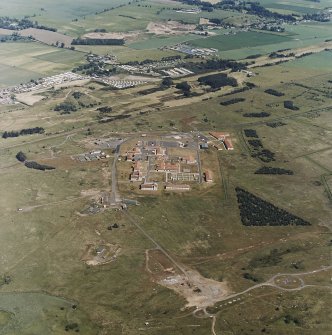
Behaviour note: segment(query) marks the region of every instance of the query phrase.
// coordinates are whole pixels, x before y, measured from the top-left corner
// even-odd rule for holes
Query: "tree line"
[[[17,137],[25,135],[37,134],[41,134],[45,132],[44,128],[40,127],[35,127],[33,128],[29,128],[23,129],[19,131],[6,131],[2,134],[2,138],[7,139],[5,138],[13,137]]]
[[[285,94],[276,90],[272,89],[266,89],[264,92],[271,95],[279,97],[284,96]]]
[[[268,10],[257,1],[246,1],[226,0],[220,1],[214,4],[206,1],[194,0],[180,0],[180,2],[193,6],[194,5],[199,6],[201,10],[211,12],[215,9],[228,10],[237,11],[242,13],[244,11],[250,14],[270,19],[281,20],[292,22],[296,21],[296,18],[292,15],[286,14],[282,14]]]
[[[6,16],[4,17],[0,17],[0,28],[4,29],[13,30],[21,30],[30,28],[34,28],[56,32],[58,30],[55,28],[50,27],[42,25],[41,25],[36,21],[32,21],[30,20],[26,17],[22,19],[15,18],[11,18]]]
[[[252,112],[248,113],[244,113],[243,116],[246,117],[254,117],[258,118],[269,117],[270,115],[270,113],[266,112]]]
[[[234,98],[229,100],[221,102],[220,101],[220,105],[227,106],[238,103],[243,102],[247,99],[244,98]]]
[[[16,159],[24,164],[27,168],[39,170],[43,171],[48,170],[52,170],[56,168],[54,167],[38,163],[34,161],[28,161],[25,153],[21,151],[19,151],[16,155]]]
[[[123,45],[125,44],[125,40],[123,39],[95,39],[91,38],[87,39],[83,39],[77,38],[78,39],[74,39],[71,44],[74,45]]]
[[[293,175],[294,173],[292,170],[275,167],[269,167],[265,166],[260,168],[255,171],[255,174],[275,175]]]
[[[248,63],[243,63],[237,62],[233,60],[223,59],[207,59],[209,60],[198,62],[186,62],[183,66],[183,67],[196,73],[204,72],[208,71],[217,70],[223,71],[224,70],[231,69],[232,72],[235,72],[240,71],[246,69]]]

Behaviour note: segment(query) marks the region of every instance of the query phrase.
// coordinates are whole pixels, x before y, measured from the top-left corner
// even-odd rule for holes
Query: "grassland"
[[[322,109],[332,104],[323,91],[330,89],[329,78],[328,51],[277,66],[255,69],[257,76],[249,79],[259,87],[234,95],[247,101],[225,107],[219,103],[225,99],[220,91],[208,100],[185,105],[165,108],[158,99],[165,94],[177,95],[174,90],[143,96],[138,95],[139,87],[123,91],[105,91],[96,83],[93,90],[87,87],[75,88],[114,108],[115,114],[132,113],[132,118],[103,125],[94,123],[96,115],[94,108],[85,108],[69,115],[60,115],[52,110],[54,105],[65,100],[72,88],[46,93],[47,99],[31,107],[1,108],[1,129],[17,129],[33,126],[42,126],[55,136],[35,135],[1,141],[0,179],[3,189],[9,190],[0,202],[2,231],[0,249],[2,255],[1,272],[12,277],[12,282],[2,287],[0,309],[6,312],[0,319],[11,330],[15,321],[21,334],[48,332],[50,328],[56,334],[63,334],[67,323],[78,323],[82,334],[100,334],[109,333],[136,334],[139,327],[149,334],[205,334],[211,327],[210,318],[195,318],[188,310],[180,311],[186,303],[182,297],[158,284],[145,267],[145,251],[155,247],[127,218],[133,219],[180,263],[214,280],[226,282],[234,293],[252,287],[256,283],[242,276],[248,272],[261,283],[277,273],[299,273],[313,270],[330,262],[329,244],[330,236],[328,229],[331,205],[321,180],[329,171],[331,144],[330,111]],[[163,194],[157,196],[143,196],[133,188],[119,187],[124,196],[138,199],[142,205],[130,208],[128,212],[108,211],[91,216],[77,214],[88,206],[99,191],[110,189],[110,172],[112,161],[82,163],[72,160],[70,156],[89,150],[94,137],[112,136],[113,131],[131,132],[135,129],[141,131],[167,132],[177,130],[226,130],[230,132],[235,146],[234,152],[218,152],[211,148],[202,155],[204,168],[212,166],[216,181],[209,187],[197,187],[189,194]],[[208,310],[216,314],[215,331],[224,332],[231,328],[237,334],[268,332],[277,335],[282,331],[292,334],[326,334],[329,330],[329,300],[326,294],[327,274],[302,276],[304,282],[319,286],[295,292],[282,292],[273,288],[261,288],[240,296],[240,300],[234,303],[220,302]],[[234,189],[241,186],[266,200],[311,222],[310,227],[245,227],[241,224]],[[294,170],[294,176],[261,176],[253,173],[264,164],[252,156],[242,129],[256,129],[265,147],[276,153],[276,161],[268,165]],[[106,243],[117,244],[122,249],[114,262],[98,267],[88,266],[80,259],[89,245],[98,246]],[[57,167],[46,173],[27,169],[14,158],[19,149],[27,153],[28,158]],[[272,115],[266,119],[245,118],[242,114],[249,111],[267,111]],[[296,112],[281,108],[281,101],[289,99],[302,108]],[[280,253],[278,260],[262,265],[260,258],[267,259],[274,248]],[[281,99],[264,93],[267,87],[286,93]],[[22,314],[17,314],[9,321],[8,315],[19,302],[24,308]],[[266,126],[266,122],[283,121],[284,126],[273,128]],[[49,295],[29,297],[26,292],[45,292]],[[116,222],[121,228],[110,230],[106,228]],[[146,117],[136,111],[150,110]],[[31,300],[39,308],[31,310]],[[29,323],[32,318],[39,321],[37,325]],[[244,314],[247,322],[238,322]],[[158,103],[159,109],[148,105]],[[20,240],[20,248],[13,247]],[[256,311],[248,315],[248,309]]]
[[[124,334],[170,335],[241,334],[310,334],[325,335],[331,332],[330,271],[313,272],[331,264],[331,156],[332,144],[331,109],[332,90],[331,51],[325,51],[278,65],[250,69],[257,75],[249,78],[239,72],[235,76],[256,85],[253,89],[226,96],[232,89],[227,87],[215,92],[207,92],[197,82],[198,75],[185,78],[192,86],[192,91],[204,95],[184,98],[175,87],[148,94],[140,94],[143,89],[156,87],[159,83],[122,90],[109,90],[93,81],[83,86],[52,89],[43,93],[45,99],[32,106],[17,105],[0,107],[0,132],[38,126],[45,128],[45,133],[0,140],[0,183],[4,196],[0,197],[0,255],[0,335],[52,334],[64,335],[79,329],[80,334],[89,335]],[[83,163],[74,159],[75,155],[96,149],[96,139],[113,137],[127,139],[124,145],[128,147],[142,138],[141,133],[162,136],[184,132],[199,131],[207,134],[212,130],[229,132],[233,140],[234,151],[217,151],[211,146],[201,154],[203,169],[212,169],[214,182],[194,186],[191,192],[179,194],[160,191],[158,195],[144,194],[128,181],[131,164],[123,160],[117,163],[121,197],[139,200],[140,206],[129,206],[128,211],[107,209],[92,216],[82,212],[98,199],[101,191],[110,191],[112,182],[112,165],[116,155],[108,148],[109,159]],[[110,5],[102,0],[95,4],[85,1],[68,5],[68,12],[57,20],[62,2],[43,2],[46,11],[37,12],[37,19],[76,35],[96,28],[93,24],[98,17],[98,27],[121,31],[143,29],[148,22],[172,14],[171,10],[157,11],[166,6],[164,2],[140,2],[95,16],[96,11]],[[54,48],[36,43],[2,43],[0,51],[1,84],[6,85],[65,71],[83,60],[84,53]],[[287,27],[288,37],[256,32],[241,33],[230,37],[219,36],[191,41],[215,47],[218,40],[226,58],[240,58],[252,53],[266,53],[288,46],[302,46],[315,44],[328,38],[331,32],[331,24],[307,24]],[[207,310],[211,317],[202,310],[197,314],[186,307],[185,296],[165,287],[155,274],[163,261],[169,269],[157,274],[164,279],[178,271],[174,262],[189,271],[197,271],[207,279],[220,282],[238,296],[212,304]],[[310,222],[310,227],[247,227],[242,225],[234,187],[240,187],[273,204]],[[153,38],[123,47],[93,47],[93,52],[116,54],[121,61],[155,59],[175,53],[155,49],[163,43],[174,43],[177,38]],[[98,123],[96,107],[84,107],[66,116],[54,111],[54,106],[68,99],[75,90],[84,93],[86,101],[97,102],[113,108],[112,115],[130,114],[129,118],[103,124]],[[87,251],[104,245],[119,245],[119,252],[112,262],[98,266],[87,265],[83,258]],[[243,129],[256,130],[265,148],[275,153],[275,161],[266,164],[254,156]],[[305,285],[314,285],[289,292],[273,286],[259,286],[247,293],[242,291],[264,283],[277,273],[284,273],[294,287],[302,280]],[[14,157],[21,149],[29,159],[53,166],[55,170],[43,172],[27,168]],[[20,16],[29,11],[25,2],[15,0],[11,3],[1,5],[1,10]],[[277,167],[292,170],[294,175],[258,175],[254,172],[262,166]],[[155,260],[154,268],[149,268],[147,255],[164,251],[172,258]],[[244,117],[245,113],[265,111],[271,114],[266,118]],[[242,102],[223,107],[220,102],[233,98],[244,98]],[[284,100],[292,100],[299,110],[293,111],[283,107]],[[285,93],[281,98],[264,92],[268,88]],[[305,2],[306,6],[320,7],[329,2],[321,0],[321,3]],[[267,0],[263,3],[269,7],[278,6],[278,1]],[[178,13],[194,22],[198,16]],[[288,4],[295,6],[305,1],[298,0]],[[199,294],[196,287],[191,287],[192,295]],[[249,48],[242,47],[247,39]],[[19,4],[21,12],[13,9]],[[109,229],[115,222],[119,227]],[[70,324],[73,331],[65,331]],[[125,2],[114,0],[114,5]],[[89,48],[79,47],[85,53]]]

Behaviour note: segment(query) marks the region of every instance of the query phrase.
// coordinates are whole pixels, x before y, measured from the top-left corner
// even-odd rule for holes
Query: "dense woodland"
[[[246,137],[259,138],[259,137],[256,130],[250,129],[244,129],[244,133]]]
[[[213,89],[220,88],[226,86],[231,86],[235,87],[238,85],[236,79],[231,77],[228,77],[227,74],[222,73],[218,73],[218,74],[209,75],[207,76],[199,77],[198,80],[199,83],[204,85],[208,85]]]
[[[251,129],[247,129],[244,131],[247,137],[253,138],[255,139],[249,139],[248,142],[249,145],[251,150],[251,156],[260,160],[265,163],[268,163],[272,161],[275,161],[275,154],[269,150],[264,148],[264,147],[256,131]]]
[[[237,187],[236,191],[242,224],[246,226],[286,226],[291,225],[302,226],[306,226],[310,225],[310,223],[284,210],[279,208],[268,202],[248,192],[241,188]]]
[[[235,72],[246,69],[246,68],[248,64],[246,63],[240,63],[233,60],[213,59],[209,59],[209,60],[198,62],[187,62],[182,66],[196,73],[206,72],[207,71],[220,70],[220,71],[224,70],[231,69],[232,72]]]
[[[286,100],[288,101],[284,101],[284,108],[296,111],[299,110],[299,107],[295,106],[293,102],[294,101]]]
[[[273,89],[268,89],[264,91],[265,93],[275,96],[279,97],[284,96],[284,93],[278,91]]]
[[[19,151],[16,155],[17,160],[19,160],[21,162],[25,162],[27,158],[25,154],[21,151]]]

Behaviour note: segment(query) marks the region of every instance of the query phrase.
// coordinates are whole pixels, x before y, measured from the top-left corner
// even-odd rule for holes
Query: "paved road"
[[[263,287],[266,286],[274,287],[281,290],[288,291],[297,291],[301,290],[306,287],[316,287],[319,285],[305,285],[304,281],[301,278],[300,282],[301,284],[296,288],[290,288],[288,289],[280,286],[275,283],[275,279],[279,277],[285,276],[296,277],[303,275],[307,275],[317,273],[322,271],[326,271],[330,269],[332,269],[332,265],[328,266],[325,266],[315,270],[301,273],[279,273],[271,277],[270,279],[263,283],[255,285],[245,290],[228,296],[221,300],[222,301],[234,298],[244,294],[257,288]]]
[[[112,164],[111,185],[111,205],[115,205],[121,201],[121,199],[118,191],[117,178],[117,174],[116,163],[118,160],[119,153],[117,151],[114,156],[113,164]]]

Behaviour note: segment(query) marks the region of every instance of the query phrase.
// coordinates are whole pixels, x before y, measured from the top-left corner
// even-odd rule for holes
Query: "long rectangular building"
[[[179,184],[169,184],[165,186],[165,190],[170,191],[188,191],[190,190],[190,186],[189,185]]]

